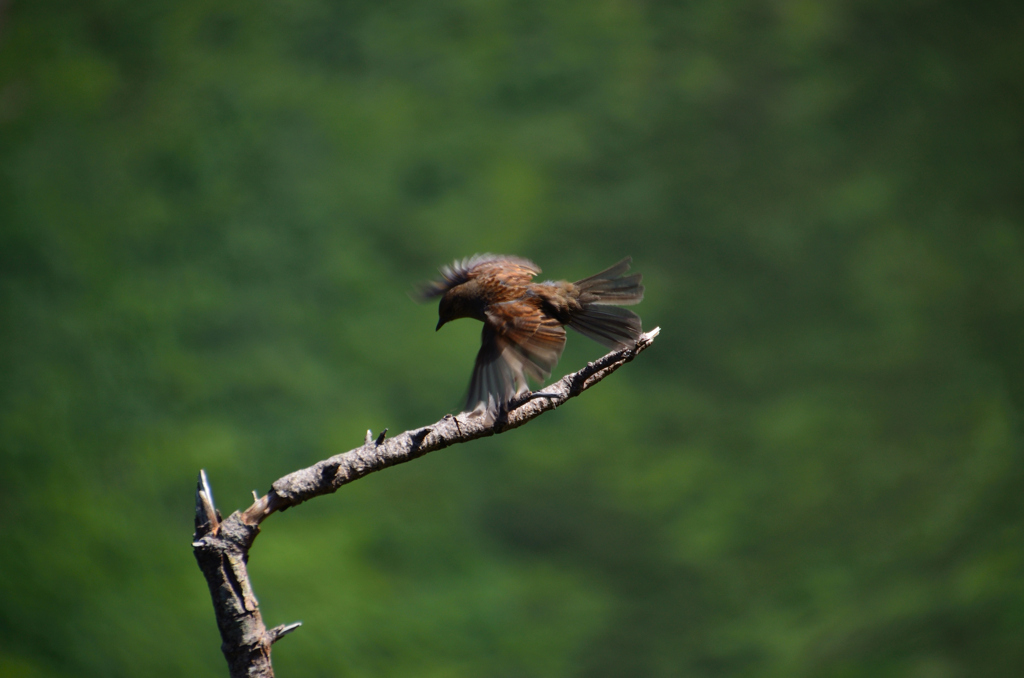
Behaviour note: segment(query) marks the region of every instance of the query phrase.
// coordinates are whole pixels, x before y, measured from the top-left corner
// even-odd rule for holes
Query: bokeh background
[[[430,423],[461,404],[480,331],[468,320],[434,331],[436,308],[414,304],[407,292],[450,260],[483,250],[531,257],[553,278],[581,279],[630,253],[649,290],[639,313],[664,331],[652,350],[580,399],[524,428],[389,469],[268,521],[252,552],[251,573],[268,625],[304,620],[304,627],[274,647],[279,676],[390,677],[1019,676],[1024,662],[1024,38],[1024,10],[1015,2],[697,0],[692,2],[204,0],[0,1],[0,676],[41,677],[226,676],[208,592],[190,550],[196,472],[206,467],[222,511],[244,508],[278,476],[360,444],[366,429],[399,431]],[[556,377],[604,352],[573,334]]]

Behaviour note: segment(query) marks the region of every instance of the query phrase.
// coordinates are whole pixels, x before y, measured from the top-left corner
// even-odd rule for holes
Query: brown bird
[[[598,274],[574,283],[563,281],[531,282],[541,270],[529,260],[513,256],[478,254],[441,268],[441,279],[425,284],[419,292],[421,301],[440,296],[438,330],[447,322],[466,317],[483,321],[482,344],[475,362],[465,409],[493,416],[516,394],[528,390],[526,374],[539,383],[548,378],[564,347],[566,325],[611,349],[635,345],[641,333],[641,320],[634,312],[615,306],[637,304],[643,299],[644,289],[640,274],[623,275],[630,267],[630,256]]]

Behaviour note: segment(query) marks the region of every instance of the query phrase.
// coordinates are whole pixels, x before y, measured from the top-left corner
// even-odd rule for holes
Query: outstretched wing
[[[441,278],[424,284],[418,290],[416,296],[421,302],[444,294],[453,287],[478,277],[500,277],[506,284],[517,285],[528,283],[533,277],[540,273],[540,268],[527,259],[514,256],[485,253],[473,255],[440,268]]]
[[[526,375],[540,383],[549,377],[563,350],[565,341],[565,331],[559,323],[541,312],[539,299],[528,296],[513,301],[493,305],[488,311],[482,335],[482,343],[472,376],[465,410],[474,410],[481,407],[492,416],[517,393],[528,388]]]
[[[513,301],[491,305],[487,311],[487,324],[492,325],[498,340],[506,346],[505,354],[514,356],[521,364],[521,370],[537,382],[547,379],[560,358],[565,342],[565,331],[559,322],[543,313],[541,307],[542,299],[531,294]],[[512,357],[506,357],[509,362],[513,362]]]
[[[468,412],[481,409],[491,419],[497,412],[516,392],[517,376],[516,370],[504,357],[505,347],[490,325],[485,322],[483,330],[481,347],[477,355],[468,390],[466,405],[464,410]],[[523,379],[520,372],[518,379]]]

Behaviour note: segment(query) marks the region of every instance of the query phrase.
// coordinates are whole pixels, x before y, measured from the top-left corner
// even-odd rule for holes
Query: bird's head
[[[440,299],[438,310],[439,319],[436,327],[437,331],[444,325],[452,320],[469,317],[484,320],[486,317],[484,313],[485,301],[483,296],[475,281],[455,286],[446,292]]]

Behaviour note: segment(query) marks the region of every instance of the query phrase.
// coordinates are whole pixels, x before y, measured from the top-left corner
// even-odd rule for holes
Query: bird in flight
[[[440,268],[441,278],[421,286],[419,298],[423,301],[440,296],[438,330],[447,322],[460,318],[474,318],[483,322],[482,340],[470,382],[465,410],[492,419],[517,394],[528,390],[526,375],[540,383],[549,377],[563,350],[566,335],[564,327],[568,326],[609,348],[618,349],[634,345],[641,334],[641,319],[634,312],[618,306],[637,304],[643,299],[644,289],[640,274],[626,275],[632,259],[627,257],[608,269],[577,282],[559,281],[531,282],[542,271],[531,261],[514,256],[479,254]]]

